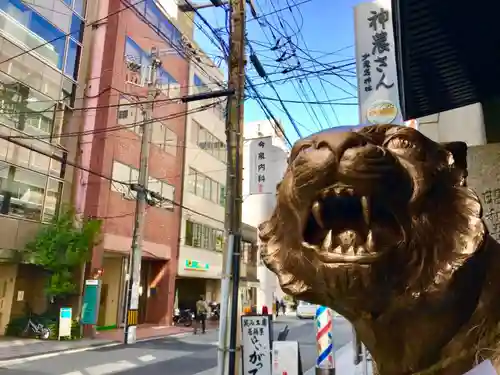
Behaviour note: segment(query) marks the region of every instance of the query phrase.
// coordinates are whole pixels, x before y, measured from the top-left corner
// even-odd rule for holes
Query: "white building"
[[[256,139],[266,137],[270,137],[272,144],[268,158],[267,166],[268,170],[267,177],[274,177],[273,182],[274,186],[282,177],[286,169],[288,155],[289,151],[284,138],[282,130],[267,120],[247,123],[245,123],[244,130],[244,159],[243,163],[244,167],[243,178],[243,222],[248,224],[254,227],[258,227],[260,223],[269,218],[275,205],[276,201],[274,192],[270,193],[250,194],[250,188],[252,176],[250,149],[250,142]],[[270,271],[259,260],[257,272],[260,285],[257,292],[257,310],[261,311],[262,306],[265,305],[271,308],[274,298],[281,298],[283,295],[276,276]]]
[[[197,300],[200,294],[206,295],[207,300],[220,300],[220,280],[222,272],[222,257],[224,233],[224,218],[226,167],[225,118],[225,105],[219,104],[214,107],[197,112],[196,109],[221,100],[221,98],[197,101],[189,103],[186,124],[186,130],[183,204],[179,254],[176,287],[176,299],[179,307]],[[218,83],[224,82],[224,75],[209,58],[205,57],[199,52],[198,56],[204,61],[198,64],[191,62],[190,75],[189,94],[219,89]]]

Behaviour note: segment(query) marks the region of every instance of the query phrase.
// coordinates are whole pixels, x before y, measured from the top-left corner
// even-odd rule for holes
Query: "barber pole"
[[[318,306],[315,317],[316,331],[317,352],[318,354],[315,369],[316,367],[316,375],[335,375],[334,349],[332,335],[332,312],[329,308],[322,306]]]

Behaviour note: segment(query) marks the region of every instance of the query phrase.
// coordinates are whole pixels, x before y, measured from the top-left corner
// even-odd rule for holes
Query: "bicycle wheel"
[[[39,335],[40,339],[44,340],[48,340],[50,338],[51,334],[51,330],[49,328],[45,328],[45,327],[40,330],[40,334]]]

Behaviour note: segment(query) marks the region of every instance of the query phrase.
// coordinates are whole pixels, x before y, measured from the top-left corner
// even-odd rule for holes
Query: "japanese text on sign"
[[[243,369],[245,375],[270,375],[271,371],[270,324],[270,316],[262,316],[242,316],[242,336],[243,350],[242,354],[243,358]]]
[[[499,187],[494,189],[488,189],[482,193],[482,200],[484,212],[484,218],[486,223],[489,230],[489,234],[498,241],[500,240],[500,191]]]
[[[274,146],[273,146],[271,137],[261,137],[263,138],[253,139],[250,144],[250,189],[249,194],[269,194],[274,193],[276,184],[276,177],[271,174],[273,167],[273,155],[272,151]]]
[[[264,140],[260,140],[258,144],[260,150],[257,155],[257,177],[258,189],[259,193],[263,193],[263,187],[266,180],[266,155],[265,148],[266,144]]]
[[[372,47],[371,54],[373,57],[373,61],[375,64],[375,68],[379,75],[376,81],[375,90],[378,90],[382,87],[389,89],[394,86],[394,82],[387,82],[385,70],[388,66],[387,61],[388,58],[387,53],[391,53],[390,44],[388,40],[388,34],[386,30],[386,25],[389,21],[389,11],[381,7],[378,11],[370,11],[370,15],[367,19],[369,26],[373,32],[372,39]],[[368,55],[368,53],[362,56]]]

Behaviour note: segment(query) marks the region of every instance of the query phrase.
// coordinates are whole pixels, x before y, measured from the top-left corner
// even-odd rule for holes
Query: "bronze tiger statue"
[[[260,225],[260,237],[263,243],[262,259],[268,268],[277,274],[283,291],[302,300],[330,307],[344,316],[353,324],[360,339],[371,353],[379,375],[462,375],[484,360],[489,358],[500,375],[500,246],[489,234],[481,218],[481,204],[476,194],[466,186],[467,168],[467,146],[464,142],[436,143],[412,128],[390,125],[375,125],[348,132],[322,132],[298,141],[292,148],[286,173],[277,188],[277,203],[270,219]]]

